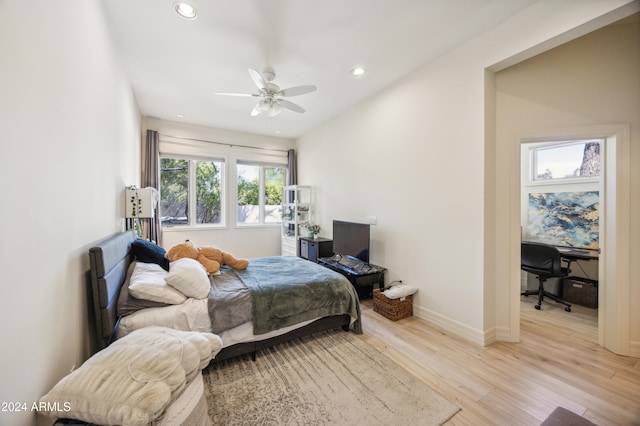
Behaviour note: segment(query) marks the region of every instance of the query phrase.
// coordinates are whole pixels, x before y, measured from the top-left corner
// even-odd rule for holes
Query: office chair
[[[562,267],[562,258],[557,248],[551,245],[541,243],[529,242],[521,242],[521,269],[536,275],[539,280],[539,286],[537,290],[526,290],[520,294],[525,296],[534,295],[538,295],[538,302],[535,306],[536,310],[541,310],[541,304],[545,296],[565,305],[565,311],[571,312],[571,305],[567,303],[559,297],[544,290],[544,282],[550,278],[564,278],[568,276],[570,272],[570,261],[564,260],[568,262],[567,267]]]

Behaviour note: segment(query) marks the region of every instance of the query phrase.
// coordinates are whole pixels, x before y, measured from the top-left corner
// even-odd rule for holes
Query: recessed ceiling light
[[[364,75],[366,71],[363,67],[354,67],[350,72],[352,76],[359,77]]]
[[[184,114],[180,113],[178,113],[177,116],[179,118],[184,118]]]
[[[197,11],[194,7],[189,4],[185,2],[178,2],[174,4],[175,10],[180,16],[186,19],[191,20],[196,19],[197,15]]]

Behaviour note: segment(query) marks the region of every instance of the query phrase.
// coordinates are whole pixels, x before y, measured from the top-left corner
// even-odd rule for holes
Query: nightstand
[[[299,249],[300,257],[311,261],[317,263],[319,257],[329,257],[333,255],[333,239],[321,238],[316,239],[304,237],[299,237],[300,251]]]

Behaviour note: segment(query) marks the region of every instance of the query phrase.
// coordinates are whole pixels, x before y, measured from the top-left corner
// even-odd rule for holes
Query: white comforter
[[[162,416],[170,403],[182,394],[187,385],[195,379],[221,348],[220,337],[209,333],[192,333],[157,327],[150,327],[135,332],[113,343],[87,360],[82,366],[65,377],[48,393],[40,399],[41,406],[48,407],[40,413],[53,417],[60,414],[54,407],[67,407],[65,417],[98,424],[147,425]]]
[[[121,318],[118,328],[118,338],[121,338],[140,328],[152,326],[160,326],[185,331],[194,331],[211,333],[211,326],[206,299],[201,300],[188,298],[183,304],[144,309]],[[311,323],[315,319],[257,336],[253,334],[253,322],[248,322],[219,334],[224,348],[237,343],[262,340],[283,334]]]

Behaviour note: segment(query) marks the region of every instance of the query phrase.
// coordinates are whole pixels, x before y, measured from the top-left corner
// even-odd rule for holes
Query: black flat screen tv
[[[365,263],[369,263],[370,233],[370,225],[367,224],[335,220],[333,222],[333,250],[335,254],[339,254],[345,256],[351,256],[357,258]]]

